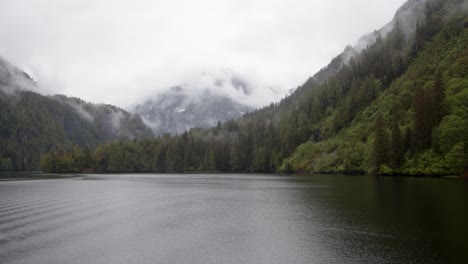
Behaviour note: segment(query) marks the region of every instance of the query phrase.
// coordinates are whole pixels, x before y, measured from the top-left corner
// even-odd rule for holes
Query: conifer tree
[[[216,163],[215,150],[213,145],[212,145],[207,153],[205,157],[206,170],[211,171],[216,171]]]
[[[238,153],[236,147],[232,147],[230,151],[230,159],[229,164],[232,172],[233,171],[239,171],[241,168],[241,166]]]
[[[182,160],[179,152],[178,143],[175,139],[173,142],[171,142],[168,148],[166,158],[166,171],[169,172],[181,172],[182,170]]]
[[[411,150],[412,146],[412,141],[413,137],[412,132],[410,128],[411,127],[406,127],[406,130],[404,135],[403,146],[403,152],[406,153]]]
[[[381,165],[386,164],[388,160],[388,137],[384,125],[381,114],[377,113],[375,124],[375,134],[374,138],[372,155],[373,155],[372,159],[373,163],[373,172],[375,173],[379,172]]]
[[[426,149],[431,146],[431,139],[432,135],[431,120],[432,116],[430,113],[429,105],[426,93],[422,88],[418,88],[416,91],[413,103],[414,119],[414,133],[413,137],[414,147],[416,151],[421,151]]]
[[[401,135],[401,131],[398,123],[398,115],[396,114],[395,113],[392,122],[391,140],[390,151],[390,166],[394,169],[399,169],[403,162],[403,153]]]
[[[445,91],[442,72],[439,69],[435,74],[434,82],[434,86],[432,92],[433,101],[434,105],[434,115],[435,121],[434,126],[440,123],[442,120],[445,114],[445,109],[444,105],[445,97]]]

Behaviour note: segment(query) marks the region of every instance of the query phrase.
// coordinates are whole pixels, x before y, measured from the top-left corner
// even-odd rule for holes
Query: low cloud
[[[154,99],[162,95],[178,90],[179,93],[187,95],[190,101],[186,103],[198,102],[203,103],[199,98],[206,98],[203,94],[210,93],[217,96],[227,97],[238,103],[255,108],[261,107],[268,103],[280,100],[288,92],[278,87],[272,87],[266,86],[252,76],[243,75],[230,69],[218,69],[212,68],[179,77],[177,82],[169,84],[165,87],[155,87],[148,84],[146,87],[143,83],[140,88],[146,90],[145,94],[141,99],[141,101],[137,100],[140,104],[143,100]]]
[[[405,0],[353,0],[349,1],[333,0],[328,1],[316,0],[299,1],[275,0],[257,0],[247,1],[225,0],[216,1],[204,0],[197,1],[181,0],[162,1],[138,0],[132,1],[88,0],[61,1],[56,0],[3,1],[0,13],[0,54],[29,73],[47,93],[62,93],[98,103],[109,103],[127,107],[158,91],[174,86],[207,69],[233,69],[252,85],[252,96],[246,98],[253,105],[264,105],[283,96],[291,89],[301,84],[311,75],[324,66],[348,44],[352,44],[364,33],[373,31],[391,20],[395,11]],[[270,95],[270,91],[277,91],[281,96]]]

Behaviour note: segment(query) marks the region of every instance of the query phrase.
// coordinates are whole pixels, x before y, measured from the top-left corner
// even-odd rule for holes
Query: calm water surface
[[[74,177],[49,177],[45,175],[3,174],[0,180],[0,263],[61,263],[312,263],[468,263],[468,182],[452,179],[420,178],[404,178],[328,175],[296,176],[220,174],[148,175],[82,175]]]

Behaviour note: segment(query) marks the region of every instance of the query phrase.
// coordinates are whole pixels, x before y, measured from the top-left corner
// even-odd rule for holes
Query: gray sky
[[[254,103],[261,105],[280,98],[288,89],[298,87],[310,76],[324,66],[348,44],[354,44],[359,37],[381,27],[392,19],[397,8],[403,4],[404,0],[181,0],[136,0],[128,1],[106,0],[0,0],[0,55],[29,73],[43,86],[52,91],[82,98],[89,101],[110,103],[127,107],[147,96],[182,82],[188,82],[200,72],[215,72],[228,69],[248,80],[256,88]],[[280,95],[272,95],[268,93],[269,88],[281,91]]]

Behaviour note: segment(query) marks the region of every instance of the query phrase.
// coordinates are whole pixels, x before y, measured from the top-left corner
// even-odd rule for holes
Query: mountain
[[[101,145],[95,151],[95,159],[77,170],[92,170],[100,172],[119,171],[177,172],[184,171],[237,171],[266,172],[273,171],[315,173],[365,173],[411,175],[468,175],[468,43],[468,3],[463,0],[408,0],[397,12],[393,20],[384,28],[362,38],[359,42],[366,45],[349,46],[327,66],[310,78],[290,95],[279,102],[246,114],[235,120],[231,120],[210,129],[193,129],[178,136],[131,142],[120,142]],[[56,164],[63,164],[74,155],[72,151],[63,155],[47,155],[42,168],[46,171],[66,171]],[[115,158],[102,158],[112,154]]]
[[[173,87],[167,91],[156,96],[133,108],[132,112],[140,115],[147,125],[151,127],[156,135],[171,134],[180,134],[193,128],[207,128],[215,126],[219,121],[223,122],[231,119],[235,119],[252,110],[252,107],[242,103],[242,98],[250,96],[250,88],[244,80],[225,71],[223,75],[219,75],[214,76],[204,73],[196,80],[196,84],[190,82],[182,85]]]
[[[309,117],[304,139],[292,143],[291,154],[282,162],[281,169],[288,171],[315,173],[333,172],[424,175],[466,174],[468,161],[468,138],[464,132],[468,129],[467,102],[467,58],[468,54],[467,7],[466,1],[412,0],[405,3],[398,11],[391,23],[392,29],[385,37],[379,36],[374,43],[355,56],[341,69],[330,72],[330,65],[324,70],[328,75],[322,83],[310,80],[303,85],[299,96],[287,101],[287,108],[298,107],[298,111],[290,111],[289,117],[305,114]]]
[[[30,89],[34,90],[37,89],[36,84],[32,78],[28,74],[11,64],[1,57],[0,58],[0,88],[2,92],[9,93],[13,93],[18,90],[26,90]]]
[[[62,95],[46,96],[39,94],[40,88],[29,75],[1,58],[0,60],[0,170],[5,169],[25,170],[38,169],[41,155],[51,150],[65,150],[74,145],[79,146],[88,146],[92,147],[109,141],[147,137],[153,136],[152,132],[142,121],[139,116],[131,114],[117,107],[109,105],[99,105],[88,103],[76,98],[70,98]]]
[[[311,77],[307,82],[312,82],[316,85],[322,83],[339,72],[342,68],[350,62],[350,60],[377,41],[380,41],[388,35],[397,25],[401,33],[403,38],[407,39],[411,38],[411,35],[415,32],[417,25],[422,18],[424,18],[427,0],[409,0],[402,5],[396,12],[393,19],[388,23],[378,30],[364,35],[358,39],[355,45],[349,45],[325,67]],[[300,92],[296,94],[301,94]]]

